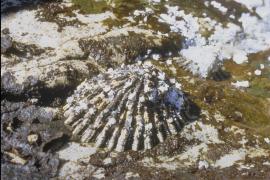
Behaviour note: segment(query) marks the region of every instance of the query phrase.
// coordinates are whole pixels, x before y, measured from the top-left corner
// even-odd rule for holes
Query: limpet
[[[67,99],[67,104],[64,106],[65,124],[71,127],[73,131],[73,135],[79,137],[80,141],[86,143],[93,143],[98,147],[105,147],[109,149],[118,151],[133,150],[135,151],[140,150],[150,149],[156,145],[163,142],[168,136],[176,134],[180,131],[186,123],[197,119],[199,115],[198,111],[191,110],[194,106],[181,90],[181,85],[173,79],[168,79],[164,73],[156,69],[150,64],[146,63],[142,65],[130,65],[106,72],[83,82],[79,85],[72,96]]]

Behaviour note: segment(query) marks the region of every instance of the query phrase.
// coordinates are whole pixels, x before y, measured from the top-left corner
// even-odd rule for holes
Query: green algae
[[[57,24],[58,26],[58,31],[60,32],[67,26],[82,26],[87,25],[81,22],[76,18],[74,17],[76,16],[74,12],[72,11],[76,9],[75,7],[64,7],[57,5],[59,4],[55,4],[51,3],[53,4],[46,4],[44,5],[37,11],[36,18],[44,22],[52,22]],[[61,18],[62,15],[73,18],[75,19],[68,20],[64,18]]]
[[[248,92],[253,95],[256,96],[260,97],[269,98],[270,96],[270,80],[267,78],[257,78],[257,79],[252,81],[251,86],[252,87],[247,90],[247,92]]]
[[[190,13],[195,16],[200,17],[204,17],[205,14],[212,19],[213,19],[225,25],[228,23],[234,23],[240,25],[240,23],[236,20],[241,17],[242,13],[249,13],[253,15],[257,15],[256,14],[240,4],[234,1],[230,1],[222,0],[218,1],[226,8],[227,8],[230,13],[226,13],[222,12],[216,8],[214,8],[209,2],[209,5],[206,5],[205,1],[197,0],[189,1],[191,0],[180,0],[182,1],[176,0],[169,0],[167,4],[174,6],[178,6],[180,10],[184,10],[186,14],[187,13]],[[230,14],[233,14],[236,18],[234,19],[230,18]]]
[[[127,24],[134,26],[139,25],[143,28],[158,31],[164,33],[170,32],[169,26],[165,23],[159,22],[159,15],[163,13],[167,14],[167,9],[165,5],[174,6],[178,6],[180,10],[184,10],[185,14],[190,14],[197,17],[202,18],[206,15],[208,17],[217,21],[225,26],[228,22],[232,22],[239,25],[239,22],[230,19],[227,14],[223,14],[217,9],[210,7],[206,6],[203,1],[196,0],[191,3],[189,0],[177,1],[172,0],[168,1],[162,1],[158,3],[149,3],[149,1],[143,0],[133,0],[132,2],[128,0],[73,0],[74,5],[79,7],[82,13],[91,14],[102,13],[106,11],[113,12],[116,18],[109,18],[104,21],[104,25],[107,25],[110,29],[114,27],[121,27]],[[134,23],[126,19],[126,18],[132,15],[135,10],[145,10],[145,8],[149,8],[153,10],[152,14],[145,16],[144,15],[140,16],[134,17]],[[201,29],[201,33],[203,37],[209,37],[214,32],[211,30]],[[237,17],[241,15],[240,11],[241,12],[248,12],[247,10],[243,10],[243,6],[240,10],[239,14],[235,15]],[[235,4],[227,3],[229,8],[235,6]],[[145,22],[141,25],[140,22]],[[144,18],[147,17],[147,19]]]
[[[266,98],[267,94],[261,94],[258,92],[254,94],[248,91],[244,91],[237,89],[233,88],[229,80],[222,82],[218,82],[211,80],[206,79],[202,79],[193,75],[189,72],[184,70],[181,66],[181,64],[175,63],[171,65],[167,65],[164,63],[155,61],[152,63],[163,71],[169,76],[179,81],[182,85],[182,87],[185,91],[195,103],[199,105],[202,109],[214,114],[219,111],[225,118],[226,124],[231,125],[235,125],[239,127],[244,128],[254,134],[259,134],[265,137],[270,137],[270,125],[269,121],[270,117],[270,101]],[[265,85],[260,90],[270,86],[266,78],[264,83],[261,78],[258,78],[258,82],[260,86]],[[260,93],[264,93],[267,91],[266,89]],[[173,73],[172,69],[177,70]],[[244,68],[239,66],[238,66],[238,68]]]
[[[147,6],[147,1],[143,0],[133,0],[132,2],[129,0],[114,0],[113,5],[114,3],[114,6],[113,13],[117,14],[115,15],[121,18],[122,17],[127,16],[132,12],[135,10],[140,9],[145,9],[143,8]]]
[[[244,92],[238,91],[234,91],[228,88],[225,91],[225,95],[224,100],[222,103],[218,102],[218,107],[223,114],[234,123],[241,127],[247,128],[256,132],[256,133],[268,136],[270,135],[270,126],[269,121],[270,117],[269,110],[269,103],[266,99],[260,98],[257,97]],[[236,116],[236,112],[240,112],[240,117]]]
[[[126,0],[72,0],[72,1],[75,5],[79,6],[82,11],[82,12],[92,14],[105,12],[105,11],[109,10],[116,14],[116,15],[121,16],[127,15],[133,10],[137,9],[141,9],[146,5],[146,1],[142,0],[135,0],[131,2],[132,1]]]
[[[72,0],[72,1],[75,5],[79,6],[79,8],[83,11],[81,12],[87,13],[91,13],[95,14],[96,13],[101,13],[107,11],[105,10],[109,10],[109,6],[107,2],[108,1],[102,1],[104,0],[99,1],[91,0]]]
[[[235,62],[231,61],[225,61],[224,63],[224,67],[232,74],[232,78],[231,81],[235,81],[248,80],[250,83],[250,87],[246,89],[247,93],[248,93],[255,96],[259,98],[270,98],[270,63],[267,59],[267,58],[270,54],[270,50],[267,50],[267,51],[256,53],[249,56],[249,60],[247,63],[241,64],[236,64]],[[261,71],[261,75],[257,75],[254,73],[257,69]],[[261,68],[261,65],[265,66],[263,67],[265,68]]]

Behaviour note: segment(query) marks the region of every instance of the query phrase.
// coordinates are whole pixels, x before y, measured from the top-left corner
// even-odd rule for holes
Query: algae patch
[[[109,10],[109,6],[107,2],[108,1],[102,1],[104,0],[99,1],[91,0],[73,0],[72,2],[76,5],[80,7],[81,10],[85,13],[93,13],[93,14],[97,13],[101,13],[107,11],[105,10]]]
[[[91,14],[100,13],[104,12],[108,10],[112,10],[115,14],[122,16],[120,15],[127,15],[133,10],[140,8],[140,7],[143,8],[146,3],[144,0],[135,0],[131,2],[127,0],[72,0],[73,4],[78,6],[82,11],[82,12]]]

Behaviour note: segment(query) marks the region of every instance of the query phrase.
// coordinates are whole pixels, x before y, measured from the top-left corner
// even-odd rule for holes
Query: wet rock
[[[35,106],[28,102],[19,102],[15,103],[7,101],[1,101],[1,170],[2,174],[1,178],[6,179],[12,179],[16,178],[23,179],[48,179],[51,177],[55,176],[59,165],[59,161],[57,156],[50,153],[50,151],[44,152],[42,147],[50,142],[54,137],[58,137],[59,132],[68,133],[68,131],[64,129],[59,120],[56,121],[58,114],[57,110],[52,108],[47,108]],[[54,147],[48,147],[51,149]]]

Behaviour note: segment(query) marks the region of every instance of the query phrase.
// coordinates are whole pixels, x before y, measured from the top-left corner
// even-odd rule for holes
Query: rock
[[[16,97],[21,99],[34,98],[39,99],[38,104],[59,106],[70,93],[86,78],[91,78],[101,71],[103,71],[111,67],[118,67],[125,63],[132,63],[146,58],[150,58],[153,53],[160,53],[162,57],[168,54],[174,54],[178,53],[180,41],[179,38],[162,36],[153,33],[152,31],[140,28],[122,28],[121,31],[115,30],[108,32],[102,21],[113,15],[110,13],[103,13],[99,15],[93,15],[89,16],[80,14],[73,9],[67,1],[62,3],[48,3],[36,6],[31,10],[20,11],[12,16],[8,14],[3,14],[3,22],[1,23],[4,29],[9,29],[9,36],[13,38],[13,43],[10,51],[8,51],[8,56],[1,55],[1,92],[4,98],[12,99]],[[24,4],[24,0],[20,2],[18,4]],[[9,1],[1,1],[6,4]],[[76,22],[72,22],[74,18]],[[35,26],[29,29],[33,25]]]
[[[269,137],[268,119],[269,111],[263,97],[247,95],[254,89],[254,78],[260,82],[267,77],[269,57],[269,0],[252,2],[239,0],[231,1],[194,1],[190,4],[185,1],[136,0],[128,2],[124,0],[96,1],[75,0],[78,6],[73,6],[74,0],[46,1],[40,0],[1,0],[1,16],[2,36],[11,37],[11,43],[6,40],[1,49],[1,94],[4,99],[1,103],[1,179],[49,179],[182,179],[267,179],[269,175]],[[249,62],[238,66],[252,68],[247,71],[240,71],[241,78],[236,77],[233,68],[222,69],[223,59],[238,63]],[[240,89],[232,89],[229,80],[248,80],[251,87],[240,93]],[[244,76],[249,72],[254,72],[260,63],[265,64],[263,73],[258,77]],[[140,68],[150,60],[164,71],[167,75],[156,69]],[[96,147],[108,147],[107,139],[112,139],[114,149],[125,152],[108,151]],[[91,134],[92,138],[87,139],[87,145],[81,143],[83,132]],[[69,139],[70,135],[66,127],[72,128],[74,143]],[[202,107],[202,117],[199,108],[190,101],[189,97]],[[62,119],[64,111],[68,120],[64,126]],[[132,145],[137,150],[138,144],[142,145],[140,151],[132,151]],[[235,86],[248,86],[244,83],[236,82]],[[226,169],[218,165],[226,160]],[[182,89],[174,84],[178,81],[182,83]],[[241,123],[227,121],[233,117]],[[126,86],[113,86],[122,81]],[[216,114],[220,114],[224,120],[216,119]],[[259,51],[264,53],[265,58],[257,55]],[[258,90],[259,95],[268,95]],[[239,152],[244,155],[239,156],[233,152]],[[69,105],[62,109],[65,102]],[[58,151],[62,146],[66,147],[62,150]],[[141,64],[135,64],[139,59]]]
[[[61,168],[59,172],[59,178],[62,179],[74,179],[83,180],[89,178],[91,178],[94,172],[96,171],[97,167],[94,166],[90,164],[83,165],[83,164],[79,162],[75,162],[71,161],[66,163],[65,163]]]
[[[29,60],[26,62],[18,62],[14,64],[14,60],[10,58],[3,61],[1,69],[1,93],[7,96],[11,95],[24,97],[29,96],[33,98],[43,99],[44,101],[53,102],[55,98],[63,97],[69,92],[73,90],[84,78],[93,76],[99,71],[92,63],[75,60],[61,60],[53,59],[53,57],[49,57],[52,59],[43,58],[45,59],[38,59]]]
[[[6,53],[7,50],[12,47],[12,38],[8,35],[2,35],[1,33],[1,54],[4,53]]]
[[[31,59],[36,59],[42,57],[42,55],[43,55],[50,50],[53,50],[49,48],[43,48],[36,46],[38,45],[33,44],[29,44],[18,42],[14,40],[12,46],[11,53],[10,51],[9,55],[14,55],[13,58],[17,57],[21,61],[27,61]]]
[[[67,132],[61,124],[61,121],[56,121],[58,114],[56,109],[50,108],[46,108],[32,105],[27,102],[18,102],[16,103],[3,100],[5,101],[1,101],[1,155],[2,153],[1,162],[1,169],[3,173],[0,178],[9,179],[19,178],[22,179],[48,179],[51,177],[55,176],[59,165],[59,161],[57,155],[51,154],[48,150],[44,152],[42,147],[50,142],[54,137],[58,137],[58,132]]]
[[[131,30],[128,34],[120,35],[113,35],[113,32],[93,38],[89,38],[81,39],[79,42],[81,49],[85,52],[85,56],[88,56],[96,61],[100,64],[106,67],[118,67],[123,64],[133,64],[139,61],[149,59],[158,54],[160,58],[161,57],[166,57],[170,54],[171,55],[177,54],[180,48],[179,44],[181,42],[179,38],[171,37],[158,36],[153,34],[139,33],[131,32]]]
[[[73,26],[77,27],[86,26],[86,24],[82,22],[77,18],[76,17],[76,13],[72,11],[77,8],[68,6],[68,1],[65,5],[65,3],[53,2],[49,2],[51,3],[46,3],[41,6],[37,13],[37,18],[41,21],[57,23],[58,27],[57,31],[61,32],[67,26]],[[63,18],[63,16],[72,17],[74,18]]]

